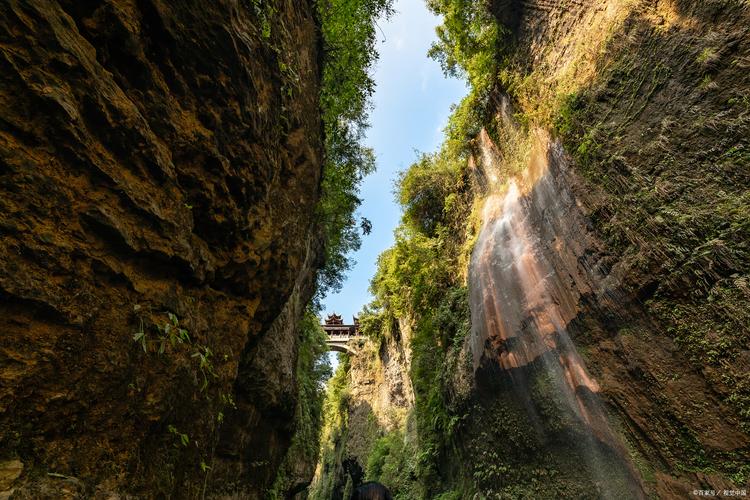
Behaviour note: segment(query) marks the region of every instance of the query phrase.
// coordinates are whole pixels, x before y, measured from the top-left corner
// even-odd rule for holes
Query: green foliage
[[[388,433],[377,440],[368,455],[366,470],[366,481],[377,481],[388,487],[396,499],[408,500],[422,497],[420,484],[417,479],[416,460],[414,445],[406,441],[404,432],[397,430]]]
[[[402,206],[405,225],[429,237],[434,237],[439,227],[447,225],[452,206],[448,203],[449,197],[453,195],[463,187],[463,173],[462,164],[459,160],[448,155],[439,154],[424,154],[406,171],[400,174],[398,183],[399,187],[398,200]]]
[[[324,473],[311,485],[309,499],[314,500],[327,500],[334,497],[334,492],[338,486],[337,482],[338,476],[341,471],[342,456],[345,444],[345,437],[348,430],[349,374],[350,364],[347,356],[341,354],[337,370],[327,383],[325,397],[323,405],[323,425],[320,435],[320,453],[319,466]]]
[[[295,432],[292,443],[278,472],[274,484],[267,496],[272,500],[286,498],[285,494],[291,484],[295,464],[300,462],[316,463],[320,448],[320,434],[323,418],[324,383],[331,375],[331,367],[327,357],[326,336],[319,324],[318,319],[312,310],[308,310],[302,320],[299,329],[301,338],[296,368],[298,393],[298,401],[295,416]]]
[[[309,456],[316,456],[319,448],[319,432],[322,419],[322,405],[325,394],[323,388],[325,383],[332,375],[331,368],[327,355],[326,335],[320,326],[318,318],[312,311],[308,311],[303,319],[301,327],[302,339],[298,358],[297,371],[300,400],[298,409],[299,425],[295,439],[305,444],[304,453]]]
[[[347,411],[350,395],[348,381],[348,376],[350,365],[348,356],[342,354],[339,358],[339,365],[336,371],[328,382],[326,389],[326,395],[323,408],[324,418],[327,424],[329,422],[339,424],[334,426],[326,426],[326,430],[332,430],[345,428],[347,420]]]
[[[438,39],[431,47],[428,55],[439,62],[446,75],[465,78],[470,88],[468,95],[454,108],[445,131],[445,140],[442,150],[450,158],[465,160],[470,149],[472,140],[476,137],[482,127],[489,121],[492,110],[490,104],[490,97],[497,85],[499,70],[507,64],[507,50],[510,46],[510,31],[497,21],[491,11],[491,3],[487,1],[457,0],[427,0],[428,7],[436,14],[442,16],[443,23],[435,29]]]
[[[499,70],[507,64],[507,51],[510,46],[510,31],[498,21],[491,12],[491,2],[466,0],[427,0],[428,7],[436,14],[442,16],[443,23],[435,29],[438,39],[429,50],[428,55],[439,62],[446,75],[465,78],[470,88],[469,94],[454,108],[445,131],[445,141],[442,149],[451,157],[465,160],[472,141],[490,118],[490,97],[497,85]]]
[[[435,294],[440,272],[445,270],[438,258],[436,240],[403,227],[397,230],[394,246],[381,254],[378,259],[378,268],[371,284],[376,300],[375,307],[384,307],[395,317],[406,315],[412,304],[428,305]]]
[[[378,440],[371,451],[367,467],[368,478],[379,480],[390,487],[397,498],[424,498],[439,492],[440,484],[439,464],[451,441],[451,436],[463,417],[452,410],[445,394],[451,372],[446,359],[456,354],[470,328],[467,289],[463,283],[460,255],[472,232],[466,229],[473,195],[466,180],[465,163],[454,152],[444,149],[440,153],[421,156],[399,179],[397,196],[404,210],[402,225],[396,230],[396,243],[379,257],[377,272],[371,283],[371,290],[375,299],[361,316],[364,331],[373,339],[388,337],[397,326],[396,318],[411,318],[414,326],[411,341],[412,362],[411,377],[416,397],[414,414],[418,439],[407,444],[402,431],[387,434]]]
[[[461,414],[456,411],[447,396],[447,389],[450,383],[451,370],[447,359],[469,332],[469,324],[470,314],[468,308],[467,288],[460,286],[447,286],[431,308],[419,309],[415,311],[418,320],[412,340],[412,364],[411,377],[416,396],[415,412],[420,441],[420,448],[418,456],[420,476],[429,483],[439,483],[439,466],[454,433],[462,418]]]
[[[209,347],[195,343],[190,336],[188,330],[182,327],[178,318],[173,312],[167,312],[167,320],[162,324],[157,324],[150,330],[156,330],[156,335],[150,334],[145,325],[144,311],[140,305],[134,305],[134,312],[138,315],[139,329],[133,336],[133,341],[139,344],[145,353],[155,352],[160,356],[166,354],[168,347],[170,354],[179,353],[178,346],[186,346],[194,349],[190,357],[196,360],[198,365],[197,371],[202,379],[199,391],[204,392],[208,387],[210,379],[217,379],[218,377],[213,365],[213,353]]]
[[[260,30],[262,38],[266,40],[271,37],[271,20],[278,14],[275,8],[270,2],[262,0],[250,0],[255,14],[258,18],[260,22]]]
[[[713,108],[706,105],[710,91],[718,96],[720,81],[714,74],[684,72],[683,90],[701,97],[694,106],[654,119],[644,119],[649,101],[676,73],[672,61],[659,61],[640,50],[627,50],[620,61],[608,49],[605,68],[582,68],[553,75],[531,70],[521,58],[505,58],[506,33],[489,13],[487,1],[428,0],[429,7],[444,18],[431,53],[449,74],[466,76],[472,92],[454,110],[446,130],[446,142],[439,153],[422,156],[399,180],[398,198],[405,212],[394,246],[381,255],[372,288],[375,299],[362,317],[363,330],[373,339],[390,337],[400,318],[412,325],[411,346],[417,437],[412,449],[398,432],[382,436],[371,450],[367,466],[368,478],[392,481],[395,494],[415,499],[413,482],[423,482],[427,498],[464,498],[463,489],[446,477],[446,463],[459,455],[452,447],[452,435],[474,428],[466,453],[477,457],[471,468],[470,484],[482,486],[476,497],[527,498],[546,496],[581,498],[595,491],[569,473],[584,462],[562,442],[539,443],[530,429],[526,410],[499,399],[484,414],[460,408],[450,394],[454,355],[469,330],[469,315],[461,256],[472,236],[465,223],[469,218],[472,194],[466,181],[465,162],[477,133],[490,122],[490,97],[497,86],[515,97],[522,129],[553,126],[601,204],[591,215],[593,227],[619,261],[628,286],[645,276],[658,276],[658,283],[629,291],[644,292],[646,314],[663,324],[677,345],[735,409],[745,431],[750,420],[750,377],[735,366],[742,366],[739,354],[747,344],[748,244],[750,231],[744,165],[748,164],[747,98],[724,91]],[[747,481],[748,469],[741,457],[711,457],[690,432],[676,447],[689,456],[684,470],[722,471],[739,484]],[[713,66],[720,54],[713,48],[674,58],[690,44],[675,44],[675,51],[658,51],[676,62]],[[538,413],[550,432],[570,428],[551,397]],[[414,475],[409,481],[387,479],[389,468]],[[529,387],[538,394],[551,391],[540,378]],[[580,75],[594,76],[596,86],[583,88]],[[647,48],[653,45],[633,37],[627,37]],[[661,101],[677,102],[662,94]],[[453,490],[438,496],[447,486]],[[541,450],[549,449],[549,460]]]
[[[362,144],[364,132],[368,126],[368,113],[374,85],[370,72],[373,62],[377,59],[375,22],[378,17],[392,14],[392,0],[321,0],[316,4],[323,42],[323,73],[320,103],[322,114],[326,155],[322,185],[323,192],[319,210],[326,246],[325,264],[319,275],[319,295],[324,295],[327,291],[340,289],[343,274],[352,264],[347,254],[361,247],[361,238],[355,213],[361,202],[358,196],[360,183],[365,176],[375,169],[374,153]],[[367,225],[363,221],[363,230],[367,231]]]
[[[148,352],[150,347],[156,347],[158,354],[164,354],[168,344],[174,349],[179,344],[190,344],[191,340],[188,331],[180,326],[179,320],[175,314],[167,312],[168,320],[162,325],[157,325],[156,327],[158,334],[156,339],[150,338],[144,326],[143,316],[139,315],[139,330],[133,335],[133,340],[141,345],[144,352]],[[134,312],[139,313],[141,310],[141,305],[134,305]]]
[[[377,440],[369,453],[366,468],[366,477],[368,480],[375,481],[379,480],[386,461],[391,453],[391,449],[400,442],[396,433],[390,433]]]
[[[566,136],[574,132],[577,125],[578,115],[581,111],[584,104],[583,100],[579,94],[569,94],[562,98],[558,114],[555,120],[554,127],[559,136]]]
[[[490,12],[490,2],[469,0],[428,0],[427,5],[434,13],[443,16],[443,24],[436,29],[438,40],[431,47],[429,55],[438,61],[447,75],[466,77],[473,88],[479,90],[487,90],[494,85],[498,67],[497,62],[501,51],[503,36],[506,32]]]
[[[371,291],[375,299],[370,310],[391,318],[404,317],[415,311],[427,311],[437,304],[447,288],[453,286],[461,273],[457,266],[463,241],[471,237],[472,226],[466,222],[470,219],[473,194],[466,179],[465,163],[444,150],[437,154],[423,155],[399,178],[397,196],[403,208],[402,223],[396,231],[394,245],[379,256],[377,270],[371,284]],[[366,313],[363,317],[364,324],[371,320]]]
[[[390,317],[411,317],[417,320],[411,341],[412,359],[411,377],[416,396],[415,413],[418,440],[409,444],[401,431],[392,432],[380,438],[371,450],[367,465],[367,478],[385,483],[393,491],[396,498],[423,498],[440,485],[439,464],[462,417],[452,410],[446,395],[446,388],[451,371],[445,358],[457,350],[470,329],[467,290],[464,286],[452,283],[449,270],[441,254],[435,251],[424,251],[431,240],[418,233],[411,233],[411,239],[404,239],[381,258],[377,278],[372,285],[377,297],[378,310],[362,316],[369,328],[386,325]]]
[[[457,106],[453,106],[447,125],[444,131],[445,137],[442,153],[465,162],[471,149],[473,139],[477,136],[487,120],[489,112],[489,94],[473,89],[461,101]]]
[[[440,494],[435,497],[435,500],[462,500],[463,496],[459,491],[452,490]]]
[[[190,356],[198,361],[198,369],[202,377],[201,392],[207,389],[209,377],[213,378],[217,378],[211,359],[213,354],[209,347],[203,346],[197,346],[197,350]]]
[[[374,300],[360,316],[363,332],[374,340],[384,342],[398,331],[398,317],[413,320],[411,376],[416,397],[414,416],[417,436],[409,441],[404,430],[389,432],[376,441],[368,457],[367,478],[385,483],[398,499],[432,498],[444,489],[440,475],[440,464],[451,444],[451,437],[464,416],[451,407],[446,393],[452,371],[446,358],[455,357],[470,329],[467,289],[463,279],[470,243],[477,229],[473,215],[474,195],[467,165],[471,142],[486,121],[490,94],[496,74],[502,30],[490,14],[485,3],[462,0],[428,1],[432,11],[444,15],[444,24],[438,31],[439,41],[431,50],[430,55],[439,60],[447,73],[467,75],[472,88],[468,96],[454,109],[446,130],[446,141],[440,152],[422,155],[398,180],[397,199],[403,208],[403,221],[396,231],[394,245],[379,257],[377,272],[370,285]],[[334,484],[337,468],[341,462],[347,430],[347,389],[345,383],[346,368],[342,367],[330,382],[326,401],[321,464],[323,474],[313,490],[312,498],[329,498],[338,486]],[[331,127],[334,137],[343,137],[342,145],[362,131],[362,123],[352,119],[349,131]],[[350,179],[355,164],[342,155],[344,168],[333,172],[347,171]],[[333,208],[330,212],[348,214],[352,212]],[[345,268],[344,261],[339,259],[337,269]],[[351,208],[358,201],[348,197]],[[345,206],[341,198],[335,198],[339,206]],[[354,220],[350,218],[348,227],[354,228]],[[363,78],[351,78],[362,83]]]
[[[174,435],[177,440],[183,447],[187,447],[190,443],[190,439],[188,435],[179,431],[176,427],[172,425],[168,425],[168,430],[170,434]],[[174,446],[179,446],[176,442]]]

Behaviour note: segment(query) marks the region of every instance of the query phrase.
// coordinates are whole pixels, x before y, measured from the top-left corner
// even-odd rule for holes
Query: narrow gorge
[[[451,109],[438,149],[422,154],[388,183],[399,212],[392,245],[377,257],[367,299],[350,326],[324,311],[362,275],[355,262],[363,245],[378,247],[362,182],[383,160],[368,129],[386,99],[374,97],[383,43],[405,48],[382,30],[393,17],[415,12],[409,2],[389,0],[218,0],[210,2],[147,0],[5,0],[0,12],[0,499],[270,499],[347,500],[361,498],[362,484],[379,483],[400,500],[726,498],[747,497],[750,490],[750,4],[745,0],[426,0],[437,26],[428,55],[446,76],[466,83],[466,96]]]
[[[394,246],[381,256],[372,289],[375,299],[361,319],[368,340],[361,356],[375,359],[366,365],[354,355],[329,386],[323,448],[311,498],[348,498],[349,483],[375,479],[387,485],[397,498],[684,498],[709,495],[724,497],[747,495],[750,458],[747,395],[749,367],[748,205],[748,5],[741,2],[495,2],[487,8],[448,1],[429,4],[445,18],[434,53],[446,69],[468,77],[472,92],[453,112],[441,150],[421,157],[397,182],[397,196],[404,213]],[[414,405],[393,404],[397,421],[360,390],[362,380],[375,380],[384,392],[394,390],[387,373],[409,372]]]

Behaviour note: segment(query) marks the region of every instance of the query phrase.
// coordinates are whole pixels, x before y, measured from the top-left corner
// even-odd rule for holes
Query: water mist
[[[543,131],[531,132],[529,143],[530,153],[523,158],[523,172],[509,176],[507,161],[484,130],[476,141],[479,151],[477,164],[487,193],[482,215],[483,225],[472,255],[469,280],[472,321],[472,348],[475,370],[490,363],[502,377],[507,377],[517,398],[523,402],[529,425],[542,441],[566,437],[570,451],[570,460],[578,460],[596,490],[591,495],[602,498],[642,498],[643,493],[623,446],[612,431],[598,394],[600,387],[588,372],[568,334],[568,325],[578,314],[577,304],[582,294],[591,293],[596,286],[595,271],[580,268],[580,236],[586,233],[585,222],[571,194],[564,185],[559,170],[565,160],[560,146],[552,143]],[[555,407],[554,417],[540,408]]]

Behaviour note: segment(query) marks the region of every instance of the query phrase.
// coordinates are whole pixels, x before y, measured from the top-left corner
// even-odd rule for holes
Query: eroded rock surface
[[[747,237],[748,189],[748,103],[742,97],[750,87],[747,68],[750,51],[747,4],[731,1],[597,2],[529,0],[495,3],[498,18],[513,30],[512,69],[519,77],[512,89],[519,111],[548,124],[554,135],[563,141],[566,152],[553,146],[548,158],[553,165],[553,197],[536,188],[523,200],[528,224],[539,244],[533,258],[543,257],[552,271],[544,279],[555,283],[552,301],[598,388],[651,494],[666,498],[683,498],[695,489],[733,489],[746,485],[750,452],[747,399],[750,332]],[[502,343],[475,339],[475,363],[496,368],[504,364]],[[540,314],[532,310],[513,334],[528,327]]]
[[[231,477],[238,487],[258,492],[287,448],[296,392],[290,373],[296,354],[295,323],[311,292],[320,244],[312,235],[321,171],[317,40],[310,2],[276,2],[272,18],[251,2],[215,2],[12,0],[0,4],[0,454],[18,454],[27,466],[17,483],[28,498],[63,490],[64,476],[74,479],[82,493],[127,491],[146,496],[165,495],[192,496],[213,484],[212,476]],[[231,452],[216,445],[221,434],[254,436],[234,442]],[[272,350],[279,363],[263,361]],[[264,380],[251,376],[262,370]]]

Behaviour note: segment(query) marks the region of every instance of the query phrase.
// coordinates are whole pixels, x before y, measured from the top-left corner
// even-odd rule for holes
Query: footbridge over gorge
[[[342,317],[334,313],[327,318],[321,326],[326,333],[327,337],[326,343],[331,351],[342,352],[352,354],[356,353],[353,341],[363,337],[360,331],[358,318],[354,317],[353,324],[347,325],[343,324]]]

